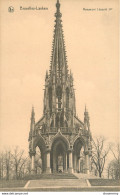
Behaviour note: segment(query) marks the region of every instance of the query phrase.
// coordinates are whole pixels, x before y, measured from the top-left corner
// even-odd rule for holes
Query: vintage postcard
[[[40,191],[75,191],[100,192],[112,191],[119,192],[120,188],[120,150],[119,127],[119,30],[119,0],[16,0],[1,0],[0,3],[0,112],[0,191],[23,191],[27,192]]]

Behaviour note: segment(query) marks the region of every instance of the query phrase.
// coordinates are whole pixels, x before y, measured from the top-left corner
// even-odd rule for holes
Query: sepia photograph
[[[119,101],[119,0],[16,0],[1,0],[0,3],[0,112],[0,192],[88,192],[120,192],[120,156]]]

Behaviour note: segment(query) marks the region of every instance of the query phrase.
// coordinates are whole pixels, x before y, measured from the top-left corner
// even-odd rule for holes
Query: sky
[[[56,8],[55,6],[56,0],[32,0],[26,1],[20,0],[16,1],[12,0],[0,0],[0,18],[1,22],[0,31],[1,52],[0,57],[0,149],[6,149],[17,145],[28,153],[28,138],[30,127],[30,121],[32,105],[34,105],[35,111],[35,118],[36,122],[42,117],[43,111],[43,98],[46,70],[49,70],[51,56],[53,33]],[[76,106],[77,114],[83,122],[84,116],[84,109],[86,104],[90,116],[91,132],[94,137],[102,135],[112,142],[116,142],[119,136],[118,111],[118,27],[118,0],[73,0],[60,0],[63,25],[69,70],[71,69],[74,79],[74,84],[76,99]],[[25,7],[47,7],[49,10],[20,10],[20,6]],[[14,12],[12,13],[8,12],[8,6],[14,6]],[[107,8],[107,11],[96,11],[100,8],[102,9]],[[82,9],[96,9],[95,11],[86,11]]]

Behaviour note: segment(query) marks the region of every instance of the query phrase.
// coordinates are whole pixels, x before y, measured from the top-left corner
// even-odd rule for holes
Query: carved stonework
[[[90,156],[92,148],[91,147],[91,142],[92,138],[90,130],[90,126],[89,115],[87,110],[85,107],[84,118],[84,122],[82,122],[76,114],[75,98],[75,94],[73,82],[73,78],[72,74],[68,69],[63,32],[62,27],[62,21],[61,19],[62,15],[60,12],[60,5],[59,0],[57,0],[56,7],[54,36],[53,41],[51,61],[49,73],[46,72],[45,80],[44,103],[43,117],[37,122],[35,122],[35,115],[34,108],[32,108],[30,129],[29,138],[29,150],[30,156],[35,156],[35,149],[38,145],[41,151],[42,167],[42,171],[50,173],[50,172],[59,171],[57,168],[58,160],[61,156],[62,162],[62,168],[58,167],[63,171],[68,171],[73,172],[73,167],[75,171],[79,171],[79,167],[75,167],[79,164],[81,148],[84,148],[85,153],[83,154]]]

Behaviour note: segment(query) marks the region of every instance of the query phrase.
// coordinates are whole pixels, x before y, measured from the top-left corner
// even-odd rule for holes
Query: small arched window
[[[60,120],[60,127],[64,127],[64,118],[63,113],[61,113]]]
[[[60,111],[62,106],[62,90],[60,86],[58,86],[56,90],[57,104],[58,111]]]
[[[57,113],[56,120],[56,127],[60,127],[60,123],[59,116]]]

